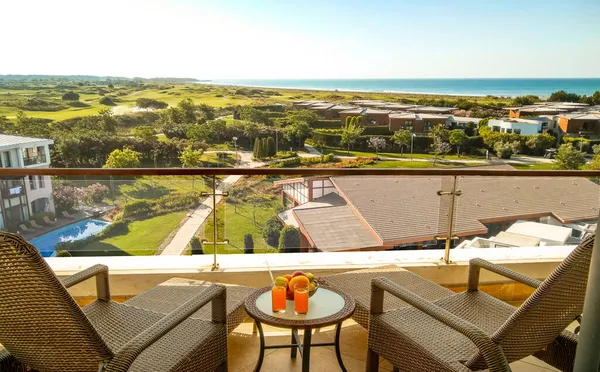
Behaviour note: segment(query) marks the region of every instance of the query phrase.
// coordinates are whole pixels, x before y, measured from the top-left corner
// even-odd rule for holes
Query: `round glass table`
[[[339,342],[342,322],[350,317],[354,313],[355,303],[353,299],[341,291],[331,288],[320,287],[309,300],[309,305],[307,314],[297,315],[294,311],[294,302],[289,300],[286,301],[286,312],[277,314],[272,311],[271,293],[271,286],[258,289],[246,299],[245,306],[247,313],[254,319],[260,335],[260,355],[255,370],[256,372],[260,371],[264,357],[264,351],[268,349],[291,348],[291,358],[295,358],[299,351],[302,358],[302,372],[309,371],[311,347],[324,346],[334,346],[337,359],[342,371],[346,372],[341,356]],[[283,345],[265,345],[265,341],[262,323],[278,327],[291,328],[291,343]],[[336,324],[335,338],[333,343],[311,343],[312,329]],[[297,329],[305,329],[302,342]]]

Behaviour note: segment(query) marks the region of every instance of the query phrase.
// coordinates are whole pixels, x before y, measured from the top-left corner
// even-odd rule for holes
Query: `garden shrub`
[[[244,235],[244,253],[249,254],[253,254],[254,252],[254,245],[253,238],[252,234],[248,233]]]
[[[204,253],[202,247],[202,245],[199,238],[195,236],[191,238],[190,242],[191,254],[194,255],[202,254]]]
[[[273,247],[278,247],[279,240],[281,231],[283,227],[282,223],[277,217],[273,217],[267,221],[263,229],[262,233],[266,243]]]
[[[286,226],[281,230],[280,237],[278,247],[280,253],[291,253],[300,252],[300,243],[301,245],[300,233],[298,229],[292,226]]]

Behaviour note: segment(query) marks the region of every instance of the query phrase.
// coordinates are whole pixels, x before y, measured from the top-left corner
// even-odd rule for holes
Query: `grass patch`
[[[512,167],[518,170],[555,170],[555,164],[553,163],[537,163],[533,164],[513,163],[509,163]]]
[[[369,168],[448,168],[457,167],[480,166],[485,164],[483,163],[463,163],[457,162],[449,163],[437,162],[435,165],[431,162],[416,162],[406,161],[389,160],[385,161],[378,161],[374,164],[363,166]]]
[[[229,245],[217,245],[219,254],[230,254],[243,253],[244,247],[244,235],[248,233],[253,235],[254,253],[273,253],[278,251],[265,242],[262,236],[262,229],[270,218],[275,217],[282,206],[278,191],[273,185],[273,180],[262,178],[243,178],[236,184],[234,188],[250,188],[251,194],[264,196],[268,201],[255,207],[250,201],[240,201],[237,206],[237,210],[231,199],[217,206],[218,242],[225,238],[229,239]],[[212,241],[214,228],[212,213],[205,223],[199,230],[198,237]],[[214,245],[204,245],[204,254],[210,254],[214,253]],[[254,212],[256,216],[256,225],[254,221]]]
[[[119,189],[122,196],[127,199],[154,199],[172,193],[182,193],[193,192],[210,191],[200,176],[193,177],[191,176],[168,176],[154,177],[148,176],[135,179],[131,183],[120,185]]]
[[[336,156],[344,156],[367,157],[376,157],[376,152],[360,151],[352,151],[348,154],[348,150],[339,149],[331,147],[323,147],[323,153],[326,154],[332,153]],[[410,153],[406,153],[402,154],[393,152],[379,152],[378,156],[383,158],[387,158],[410,159]],[[453,160],[479,160],[484,159],[480,157],[468,156],[460,157],[456,155],[447,154],[449,155],[444,156],[444,159]],[[412,157],[416,159],[433,159],[435,155],[429,154],[414,153]]]
[[[125,235],[104,239],[93,243],[85,247],[85,250],[94,252],[105,251],[110,247],[110,249],[121,251],[128,255],[136,256],[153,255],[159,247],[163,241],[173,230],[177,228],[182,220],[188,212],[186,211],[180,211],[159,216],[144,220],[131,222],[128,226],[129,232]]]

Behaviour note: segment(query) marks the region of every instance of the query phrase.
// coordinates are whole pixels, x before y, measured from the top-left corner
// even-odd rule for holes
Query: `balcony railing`
[[[23,160],[24,166],[28,166],[32,165],[41,164],[47,163],[47,157],[45,153],[41,153],[36,156],[26,157],[23,158]]]
[[[0,177],[39,175],[53,176],[54,201],[60,224],[67,225],[87,217],[100,220],[84,234],[60,239],[73,242],[48,244],[48,240],[35,238],[56,225],[25,234],[34,242],[44,242],[45,247],[38,247],[47,256],[58,255],[172,255],[209,254],[213,257],[212,269],[218,269],[222,255],[252,253],[375,251],[384,250],[394,252],[439,248],[441,264],[451,263],[454,250],[473,248],[506,248],[526,246],[557,246],[574,245],[586,234],[592,232],[600,212],[600,171],[522,171],[480,168],[412,169],[261,168],[137,169],[1,169]]]

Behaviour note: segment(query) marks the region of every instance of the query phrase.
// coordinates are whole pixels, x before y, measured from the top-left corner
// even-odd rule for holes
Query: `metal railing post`
[[[453,240],[458,238],[453,235],[454,221],[454,213],[456,198],[456,196],[460,196],[462,193],[461,191],[456,189],[457,183],[457,176],[452,176],[452,187],[450,191],[440,190],[436,193],[440,196],[449,195],[450,197],[448,214],[447,225],[446,238],[441,238],[436,237],[437,240],[445,240],[445,246],[444,257],[442,258],[443,262],[447,264],[450,263],[450,251]]]
[[[210,194],[212,198],[213,229],[213,239],[211,243],[205,239],[201,240],[204,245],[213,245],[213,264],[211,268],[212,271],[216,271],[220,268],[217,259],[217,249],[218,245],[225,245],[229,244],[229,239],[224,238],[222,242],[217,242],[218,230],[217,218],[216,201],[216,197],[219,196],[225,197],[229,195],[229,193],[225,191],[217,194],[216,176],[214,173],[212,176],[212,193]],[[201,192],[201,196],[208,196],[209,194],[205,192]]]
[[[600,238],[596,235],[590,265],[586,295],[577,349],[576,350],[574,372],[600,371],[600,314],[597,309],[600,309],[600,289],[597,284],[600,283]],[[600,231],[600,215],[596,230],[597,235]]]

